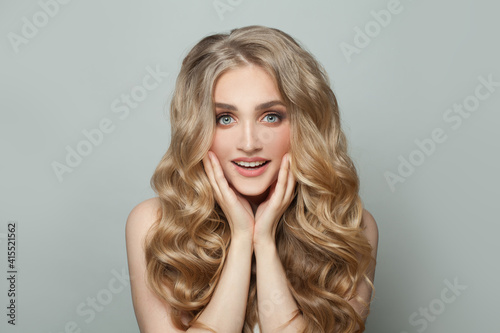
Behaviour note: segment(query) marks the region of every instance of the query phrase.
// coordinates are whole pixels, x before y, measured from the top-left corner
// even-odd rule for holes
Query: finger
[[[285,209],[289,204],[293,195],[295,187],[295,178],[292,171],[291,170],[291,158],[289,153],[287,153],[286,160],[285,168],[286,170],[286,181],[285,179],[286,184],[284,186],[283,203]]]
[[[229,195],[229,197],[234,199],[235,197],[234,193],[230,188],[221,166],[216,156],[216,155],[211,152],[209,155],[211,159],[213,168],[214,176],[214,178],[217,184],[219,189],[222,196],[222,198],[226,198],[227,199]]]
[[[219,187],[216,180],[215,179],[214,170],[212,162],[209,156],[210,152],[203,158],[203,162],[207,176],[216,196],[216,197],[221,198],[221,195]]]
[[[288,159],[287,167],[288,169],[288,173],[287,186],[285,195],[285,199],[286,201],[290,201],[293,196],[294,191],[296,183],[296,180],[294,175],[292,171],[291,170],[291,158],[289,154]]]
[[[278,178],[275,188],[274,195],[277,204],[280,204],[283,200],[285,193],[287,182],[288,174],[288,170],[287,166],[288,162],[288,158],[287,154],[285,154],[282,159],[279,171]]]
[[[212,186],[214,185],[214,181],[215,181],[214,177],[214,173],[213,169],[212,164],[208,156],[208,155],[203,158],[203,165],[206,173]]]
[[[211,161],[209,159],[208,154],[205,156],[204,156],[203,160],[202,160],[205,171],[210,182],[212,185],[213,175],[213,169],[211,165]]]
[[[229,188],[232,190],[235,195],[236,198],[247,212],[248,212],[249,215],[252,216],[254,215],[251,207],[249,203],[237,190],[232,184],[229,184]]]

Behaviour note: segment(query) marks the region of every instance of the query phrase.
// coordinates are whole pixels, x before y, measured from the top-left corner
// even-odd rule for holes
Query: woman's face
[[[290,118],[280,94],[272,77],[260,67],[253,65],[250,65],[231,70],[221,75],[215,86],[214,97],[216,112],[216,126],[215,135],[210,149],[218,158],[225,176],[229,183],[241,194],[254,203],[261,203],[267,196],[270,185],[277,179],[278,173],[283,155],[289,150],[290,142]]]

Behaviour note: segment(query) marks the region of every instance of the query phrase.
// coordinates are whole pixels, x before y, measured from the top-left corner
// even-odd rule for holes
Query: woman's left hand
[[[254,245],[266,242],[275,242],[275,235],[278,222],[282,215],[290,204],[292,200],[296,181],[294,176],[290,169],[290,159],[289,152],[283,156],[279,172],[277,181],[272,184],[267,198],[259,205],[255,214],[255,223],[253,241]]]

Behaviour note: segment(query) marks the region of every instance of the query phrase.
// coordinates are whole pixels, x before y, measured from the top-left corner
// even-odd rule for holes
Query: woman
[[[355,167],[347,153],[347,143],[341,128],[337,103],[324,71],[314,58],[288,35],[278,30],[259,26],[251,26],[204,38],[189,53],[183,62],[171,104],[171,145],[152,176],[151,183],[158,196],[135,206],[127,220],[126,233],[128,259],[134,308],[141,332],[251,332],[259,327],[261,332],[362,332],[371,301],[378,239],[377,226],[372,216],[364,209],[358,194],[359,182]]]

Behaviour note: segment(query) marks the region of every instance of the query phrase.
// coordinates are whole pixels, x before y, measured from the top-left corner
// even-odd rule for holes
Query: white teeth
[[[234,162],[240,166],[247,167],[254,167],[259,166],[265,163],[267,161],[252,162],[248,162],[236,161]]]

